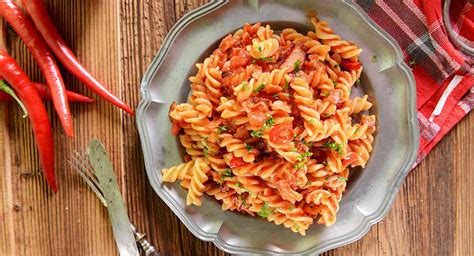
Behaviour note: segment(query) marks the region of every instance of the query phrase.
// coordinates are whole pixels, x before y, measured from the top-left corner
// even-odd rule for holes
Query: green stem
[[[8,85],[4,80],[0,80],[0,90],[5,92],[15,99],[15,100],[19,105],[23,111],[24,114],[23,117],[24,118],[28,117],[28,112],[26,108],[22,102],[17,96],[13,90]]]

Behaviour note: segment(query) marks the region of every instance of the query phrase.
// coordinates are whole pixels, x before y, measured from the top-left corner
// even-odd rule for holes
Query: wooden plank
[[[453,153],[456,154],[456,158],[450,171],[454,172],[455,204],[455,242],[454,255],[474,255],[474,223],[474,147],[474,114],[471,112],[468,117],[463,120],[457,125],[457,129],[451,132],[450,136],[444,140],[444,143],[453,143]]]

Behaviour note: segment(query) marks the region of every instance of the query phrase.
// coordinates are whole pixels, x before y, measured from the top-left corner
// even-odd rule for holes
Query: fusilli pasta
[[[263,26],[259,23],[253,25],[247,24],[232,35],[226,36],[215,51],[201,63],[196,64],[197,74],[190,78],[192,92],[187,103],[172,104],[169,115],[173,126],[172,131],[186,151],[185,163],[163,170],[163,182],[181,181],[181,186],[188,190],[187,204],[201,205],[201,196],[206,194],[222,202],[222,210],[235,211],[261,217],[303,235],[313,222],[330,226],[335,222],[340,200],[346,188],[351,168],[358,166],[365,167],[369,159],[376,129],[376,116],[365,114],[372,106],[368,96],[351,97],[352,88],[358,84],[362,69],[358,56],[363,52],[354,43],[342,39],[329,28],[328,23],[311,18],[315,30],[304,34],[290,28],[283,29],[280,34],[276,35],[269,25]]]

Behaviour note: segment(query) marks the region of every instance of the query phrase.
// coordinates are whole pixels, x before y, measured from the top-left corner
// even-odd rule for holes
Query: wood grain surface
[[[107,213],[95,196],[72,171],[67,161],[72,151],[84,149],[89,139],[98,138],[104,141],[113,161],[131,220],[145,233],[153,244],[165,255],[224,255],[212,243],[202,242],[194,237],[154,193],[146,178],[140,144],[134,119],[99,99],[62,68],[65,82],[70,89],[94,97],[98,101],[88,105],[72,105],[76,134],[73,139],[66,138],[55,115],[51,114],[55,136],[57,174],[60,186],[60,193],[54,194],[48,190],[38,163],[38,157],[29,123],[21,118],[20,109],[14,104],[0,105],[0,145],[0,179],[0,255],[117,255]],[[472,112],[448,134],[425,160],[407,177],[391,210],[384,220],[373,227],[366,236],[357,242],[326,253],[332,255],[474,255],[474,204],[474,116]],[[138,105],[140,81],[167,33],[179,18],[189,11],[206,3],[198,0],[132,0],[110,1],[88,0],[47,0],[47,6],[60,32],[84,64],[110,89],[133,106]],[[25,46],[14,32],[7,31],[7,48],[34,81],[43,81],[41,73]],[[51,104],[46,107],[52,113]]]

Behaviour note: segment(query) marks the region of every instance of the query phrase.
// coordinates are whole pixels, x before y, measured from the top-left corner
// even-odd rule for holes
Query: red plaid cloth
[[[442,0],[355,0],[377,24],[384,29],[398,42],[404,53],[405,62],[411,66],[416,80],[418,117],[420,132],[420,147],[415,166],[421,162],[424,158],[449,130],[474,108],[474,81],[473,70],[469,63],[473,64],[473,56],[466,56],[450,42],[442,18]],[[471,45],[474,35],[474,5],[468,0],[452,0],[453,2],[450,12],[450,17],[460,17],[456,20],[451,20],[455,31],[461,34],[460,38]],[[439,115],[432,114],[437,106],[441,110]]]

